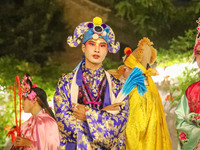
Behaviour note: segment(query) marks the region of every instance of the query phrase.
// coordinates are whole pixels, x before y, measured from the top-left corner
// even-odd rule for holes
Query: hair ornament
[[[96,25],[101,25],[102,23],[102,19],[100,17],[97,17],[93,18],[93,23]]]
[[[33,84],[32,87],[33,88],[38,87],[37,84]]]
[[[93,28],[93,32],[99,35],[101,35],[103,33],[104,29],[101,25],[102,23],[102,19],[99,17],[95,17],[93,20],[94,27]]]
[[[106,31],[103,31],[102,36],[106,36],[107,32],[106,34]]]
[[[31,80],[28,75],[28,78],[27,75],[24,75],[23,80],[22,78],[21,85],[22,95],[26,97],[27,97],[30,92],[31,88]]]
[[[106,33],[109,33],[110,31],[110,29],[109,28],[105,28]]]
[[[29,75],[24,75],[24,76],[21,82],[21,88],[22,96],[27,97],[32,101],[30,102],[34,102],[34,100],[33,100],[36,96],[37,94],[31,89],[37,87],[37,85],[35,84],[32,85],[32,81]]]
[[[31,100],[32,104],[34,101],[34,99],[37,95],[33,90],[30,92],[30,95],[29,93],[27,97]]]
[[[88,25],[88,28],[93,28],[94,24],[93,26],[93,23],[88,23],[87,27]]]
[[[95,40],[99,38],[98,34],[93,34],[93,39],[95,39]]]
[[[106,24],[101,24],[101,26],[105,29],[106,28]]]
[[[80,24],[76,27],[76,28],[74,32],[74,36],[72,37],[73,36],[68,36],[67,41],[68,45],[71,47],[76,47],[80,44],[82,39],[83,39],[83,35],[88,31],[88,23],[90,22],[84,22]]]

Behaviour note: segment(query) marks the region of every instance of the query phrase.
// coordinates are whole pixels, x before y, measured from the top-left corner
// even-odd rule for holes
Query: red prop
[[[7,135],[9,139],[10,137],[13,143],[15,139],[15,132],[17,132],[17,129],[16,128],[12,128],[7,134],[6,137]]]
[[[15,77],[14,92],[14,102],[15,114],[16,128],[12,128],[8,133],[7,135],[10,139],[10,136],[13,143],[15,139],[15,132],[17,132],[17,136],[18,136],[22,135],[20,134],[21,122],[21,110],[22,112],[21,105],[21,90],[19,76],[17,76]],[[20,109],[19,124],[18,122],[17,115],[16,96],[16,91],[17,85],[18,83],[18,88],[19,104]]]
[[[14,100],[15,112],[15,116],[16,126],[17,136],[18,136],[22,135],[20,134],[21,122],[21,110],[22,112],[21,105],[21,90],[19,76],[16,76],[15,80],[14,91]],[[16,104],[17,106],[16,101],[16,94],[17,82],[18,84],[18,89],[19,103],[20,110],[19,114],[20,113],[19,117],[19,121],[18,123],[17,114],[17,108]]]

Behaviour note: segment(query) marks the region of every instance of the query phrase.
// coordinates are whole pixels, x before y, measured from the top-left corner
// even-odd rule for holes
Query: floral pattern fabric
[[[56,117],[58,122],[59,129],[62,137],[61,141],[61,145],[64,146],[69,142],[73,143],[77,143],[77,149],[110,149],[114,147],[117,149],[124,149],[124,144],[120,147],[116,147],[120,140],[119,139],[123,136],[128,116],[128,108],[127,99],[124,99],[123,104],[119,113],[115,115],[99,109],[86,106],[87,110],[86,115],[87,121],[85,122],[81,121],[77,121],[73,114],[72,109],[71,98],[71,94],[70,90],[75,71],[61,77],[58,83],[56,91],[54,98],[55,110]],[[84,65],[82,65],[82,71],[85,78],[87,85],[91,80],[96,85],[100,84],[102,80],[105,75],[103,68],[100,68],[97,72],[89,74],[90,73],[86,73],[88,70],[84,68]],[[111,80],[112,84],[112,91],[116,98],[121,88],[122,84],[117,79],[110,75]],[[97,87],[90,86],[91,95],[95,98],[98,94],[95,92],[99,91],[95,88]]]
[[[197,87],[196,85],[200,85],[200,81],[198,82],[191,85],[193,86],[189,86],[187,90],[186,91],[185,95],[183,95],[175,111],[177,118],[176,127],[178,135],[179,142],[178,145],[178,150],[191,150],[195,149],[200,140],[200,113],[195,113],[198,112],[198,107],[193,107],[192,104],[196,104],[197,103],[192,103],[192,101],[191,97],[195,98],[195,92],[197,95],[200,94],[194,91],[196,91]],[[197,99],[195,99],[195,101],[200,101]]]

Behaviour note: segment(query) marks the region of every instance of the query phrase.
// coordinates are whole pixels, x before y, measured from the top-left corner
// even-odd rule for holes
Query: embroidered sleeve
[[[187,119],[189,123],[190,122],[197,126],[198,127],[200,127],[200,113],[188,113],[190,114],[186,115],[186,121]]]
[[[93,141],[96,145],[104,146],[106,148],[111,148],[117,145],[118,143],[118,139],[120,139],[123,135],[124,130],[125,132],[125,128],[128,116],[128,107],[127,100],[126,98],[123,102],[123,104],[121,107],[121,111],[117,114],[115,115],[102,110],[98,110],[90,108],[88,110],[86,113],[87,121],[89,127],[90,133],[92,137]]]
[[[116,98],[118,94],[122,87],[122,83],[112,75],[111,74],[112,86],[112,90],[115,96]]]
[[[194,149],[198,143],[200,139],[200,128],[197,126],[198,122],[195,118],[198,117],[198,114],[191,113],[190,110],[188,103],[188,101],[185,95],[183,95],[183,96],[175,111],[177,118],[176,127],[178,135],[179,142],[178,147],[178,149]]]
[[[54,103],[55,115],[57,119],[59,131],[60,131],[62,137],[61,141],[61,145],[63,145],[67,143],[68,142],[76,142],[77,137],[77,133],[76,124],[77,124],[76,119],[73,115],[72,111],[72,107],[70,98],[71,96],[69,88],[70,87],[73,75],[72,73],[70,74],[64,75],[59,81],[57,85],[56,91],[54,97]]]

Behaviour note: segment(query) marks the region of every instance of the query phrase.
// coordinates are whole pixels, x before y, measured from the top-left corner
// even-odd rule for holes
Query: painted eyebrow
[[[108,44],[106,42],[102,41],[102,42],[99,43],[103,44]],[[89,40],[91,41],[87,41],[90,42],[97,42],[93,40]]]

